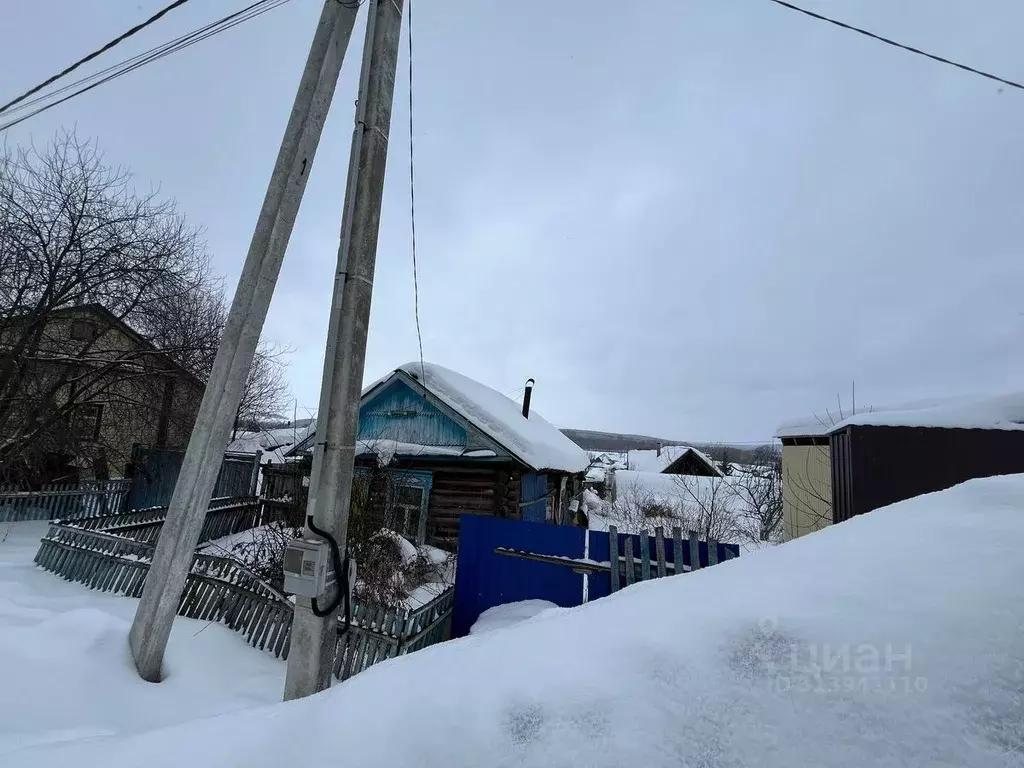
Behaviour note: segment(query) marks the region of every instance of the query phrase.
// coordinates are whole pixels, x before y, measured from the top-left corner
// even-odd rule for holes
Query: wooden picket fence
[[[132,484],[130,479],[84,481],[73,483],[44,485],[40,490],[22,491],[12,487],[0,487],[0,522],[36,520],[75,519],[113,513],[122,509]]]
[[[681,528],[677,526],[672,529],[670,541],[673,557],[671,563],[666,560],[666,539],[664,527],[655,527],[653,562],[650,547],[650,537],[645,530],[639,537],[639,553],[634,553],[632,535],[625,538],[623,555],[618,553],[619,545],[618,531],[615,526],[609,526],[609,568],[612,593],[618,591],[621,586],[628,586],[636,582],[701,569],[700,542],[696,531],[690,531],[685,539]],[[706,548],[706,568],[737,556],[730,547],[708,538]]]
[[[141,597],[155,544],[166,508],[157,508],[87,520],[52,523],[34,560],[40,567],[93,589],[134,597]],[[233,559],[196,552],[178,608],[178,615],[205,621],[218,621],[245,635],[249,644],[287,659],[294,609],[290,600]],[[353,602],[351,624],[347,629],[340,620],[333,672],[342,681],[380,661],[406,654],[448,637],[455,589],[449,588],[432,601],[414,610],[387,608],[360,601]],[[205,542],[252,526],[253,516],[260,513],[257,499],[212,501],[201,539]]]

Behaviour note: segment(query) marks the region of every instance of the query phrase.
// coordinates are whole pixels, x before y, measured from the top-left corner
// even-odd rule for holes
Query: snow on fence
[[[0,486],[0,522],[35,520],[75,519],[112,513],[122,508],[132,485],[131,479],[96,480],[62,484],[49,484],[36,491],[21,491],[11,487]]]
[[[94,589],[135,597],[141,596],[155,544],[166,513],[166,507],[51,524],[34,561],[44,569]],[[293,609],[291,601],[232,558],[196,553],[178,609],[178,615],[208,621],[219,621],[245,635],[250,644],[286,660],[290,643]],[[361,601],[353,602],[351,626],[347,630],[339,619],[337,647],[332,672],[342,681],[378,662],[406,654],[443,640],[449,635],[454,591],[451,587],[432,601],[414,610],[383,607]],[[201,535],[201,543],[252,527],[260,512],[257,498],[213,500]]]

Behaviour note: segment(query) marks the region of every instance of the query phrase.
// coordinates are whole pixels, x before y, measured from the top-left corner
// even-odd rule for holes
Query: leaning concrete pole
[[[257,224],[235,293],[221,341],[154,555],[143,594],[128,637],[136,668],[143,679],[153,682],[161,680],[164,652],[216,480],[245,381],[258,342],[333,95],[357,13],[357,4],[325,0]]]
[[[331,533],[341,550],[345,550],[360,402],[392,106],[404,0],[370,0],[361,74],[333,298],[328,333],[307,512],[314,517],[318,527]],[[309,600],[297,597],[284,693],[285,701],[328,689],[337,641],[337,611],[321,618],[313,614]]]

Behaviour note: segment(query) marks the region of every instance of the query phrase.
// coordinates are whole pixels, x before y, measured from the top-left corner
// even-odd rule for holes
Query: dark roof
[[[75,314],[91,314],[100,316],[108,326],[117,328],[131,338],[140,346],[156,353],[180,374],[194,383],[200,388],[204,388],[205,384],[199,377],[176,361],[169,355],[136,331],[126,322],[100,303],[90,303],[76,306],[58,308],[49,313],[51,317],[56,316]]]

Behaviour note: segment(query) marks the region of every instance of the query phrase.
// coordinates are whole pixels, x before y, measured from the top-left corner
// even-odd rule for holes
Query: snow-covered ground
[[[565,610],[550,601],[537,599],[532,599],[496,606],[482,612],[470,630],[470,635],[476,635],[506,628],[533,618],[550,610],[557,612]]]
[[[260,654],[216,625],[193,637],[196,624],[181,622],[171,643],[171,680],[156,687],[137,682],[127,666],[123,640],[132,603],[95,595],[32,571],[24,555],[4,554],[2,592],[5,618],[3,727],[17,734],[6,746],[54,739],[53,733],[84,737],[72,743],[43,745],[2,756],[4,768],[219,766],[259,768],[298,764],[472,768],[507,766],[715,766],[764,768],[889,766],[903,768],[1019,768],[1024,762],[1024,536],[1024,476],[983,479],[886,508],[766,551],[759,552],[692,574],[644,582],[593,603],[431,648],[375,666],[328,692],[304,700],[203,717],[264,699],[272,681]],[[182,720],[188,698],[193,720],[143,733],[132,732]]]
[[[280,701],[286,667],[272,656],[248,646],[240,635],[219,624],[177,618],[168,649],[166,682],[154,686],[138,679],[127,649],[127,633],[138,601],[87,590],[35,567],[32,561],[47,525],[35,523],[0,524],[0,538],[10,533],[0,545],[0,765],[33,764],[32,758],[9,754],[34,745],[145,731],[189,720]]]

